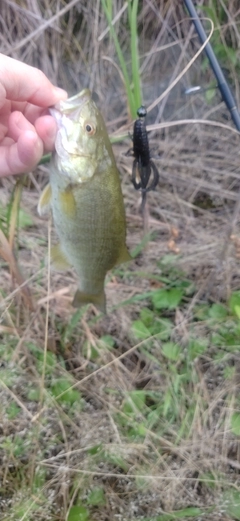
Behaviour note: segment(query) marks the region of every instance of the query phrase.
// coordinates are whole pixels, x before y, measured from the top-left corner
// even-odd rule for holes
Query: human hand
[[[36,166],[44,153],[53,150],[55,138],[57,130],[56,123],[53,117],[49,115],[47,108],[55,104],[60,100],[67,98],[67,93],[63,90],[53,86],[44,74],[40,70],[1,54],[0,55],[0,177],[5,176],[29,172]]]

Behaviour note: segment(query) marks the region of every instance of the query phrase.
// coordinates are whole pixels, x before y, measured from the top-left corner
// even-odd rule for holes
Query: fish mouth
[[[66,100],[62,100],[52,107],[48,108],[50,113],[56,121],[58,129],[55,144],[55,149],[59,157],[65,160],[67,156],[70,162],[79,157],[91,158],[91,154],[86,154],[86,147],[81,146],[81,128],[80,121],[83,108],[91,99],[91,94],[89,89],[85,89],[76,95]]]
[[[87,89],[84,89],[79,93],[71,97],[66,100],[62,100],[60,101],[52,107],[49,108],[49,111],[52,116],[56,119],[57,123],[59,122],[63,114],[67,116],[77,109],[80,111],[85,104],[90,101],[91,97],[91,93],[89,89],[85,88]]]

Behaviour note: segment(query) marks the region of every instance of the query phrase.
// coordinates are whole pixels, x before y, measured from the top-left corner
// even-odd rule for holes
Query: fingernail
[[[58,87],[54,87],[54,93],[58,99],[67,99],[68,95],[66,91],[65,90]]]

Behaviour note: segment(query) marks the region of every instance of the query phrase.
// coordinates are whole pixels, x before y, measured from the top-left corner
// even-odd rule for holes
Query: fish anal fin
[[[62,251],[60,245],[61,244],[58,244],[51,247],[51,263],[54,269],[55,268],[57,270],[64,270],[70,267],[70,265],[66,257]]]
[[[47,184],[43,190],[40,196],[37,209],[40,216],[44,216],[45,215],[49,212],[50,208],[52,193],[51,187],[50,184]]]
[[[116,262],[116,265],[118,265],[122,263],[127,262],[131,260],[132,260],[132,258],[125,244],[124,246],[120,252],[120,253]]]
[[[105,314],[106,314],[106,297],[104,291],[103,292],[96,295],[85,293],[81,291],[78,289],[76,292],[72,303],[73,307],[77,308],[90,303],[94,305],[98,310]]]
[[[71,187],[69,187],[63,191],[60,192],[59,196],[61,207],[61,209],[64,215],[70,218],[75,218],[76,216],[76,204],[74,196]]]

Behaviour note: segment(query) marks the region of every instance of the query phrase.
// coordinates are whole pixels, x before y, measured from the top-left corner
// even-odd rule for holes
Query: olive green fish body
[[[78,95],[60,104],[60,114],[56,118],[60,129],[56,142],[56,152],[53,157],[50,172],[50,202],[54,223],[59,239],[59,246],[53,249],[53,262],[56,266],[65,263],[74,267],[79,277],[79,289],[76,294],[72,305],[78,306],[90,302],[94,303],[100,310],[105,311],[105,305],[104,282],[107,271],[116,265],[131,259],[126,246],[126,227],[124,206],[119,176],[111,146],[103,119],[96,106],[90,97],[89,91],[85,90]],[[64,116],[72,99],[74,103],[70,122]],[[40,200],[39,207],[44,206],[44,202]],[[80,99],[80,108],[75,106]]]
[[[98,293],[103,291],[104,280],[107,272],[117,264],[125,254],[127,259],[127,250],[125,244],[125,222],[123,202],[119,200],[119,193],[120,187],[118,177],[113,175],[111,170],[102,175],[102,185],[98,181],[98,172],[87,182],[81,185],[68,185],[65,190],[59,190],[55,176],[60,175],[53,170],[51,177],[52,199],[52,210],[55,226],[60,242],[62,252],[68,261],[75,269],[80,279],[80,290],[85,293]],[[63,209],[71,197],[72,199],[67,210]]]

